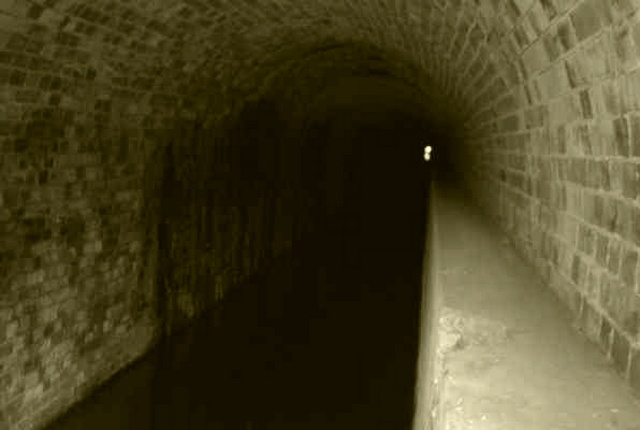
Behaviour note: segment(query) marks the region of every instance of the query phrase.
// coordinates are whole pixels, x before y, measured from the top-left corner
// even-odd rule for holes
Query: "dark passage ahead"
[[[193,327],[189,332],[149,354],[49,428],[53,430],[74,429],[245,429],[409,429],[412,420],[417,348],[426,193],[426,170],[421,147],[403,148],[398,130],[371,127],[360,129],[356,137],[361,147],[350,161],[352,175],[345,188],[346,203],[343,216],[326,223],[318,233],[308,237],[294,247],[294,252],[275,261],[269,268],[230,293],[224,309]]]

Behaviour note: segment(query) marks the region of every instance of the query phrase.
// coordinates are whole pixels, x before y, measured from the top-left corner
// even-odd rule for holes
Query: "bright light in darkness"
[[[431,157],[432,147],[429,145],[427,145],[424,150],[424,159],[427,161],[429,161]]]

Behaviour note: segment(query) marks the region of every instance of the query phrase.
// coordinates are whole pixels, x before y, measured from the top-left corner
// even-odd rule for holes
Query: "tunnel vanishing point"
[[[397,117],[409,118],[422,130],[411,143],[419,160],[426,140],[434,146],[435,162],[449,173],[505,232],[576,319],[584,322],[587,336],[600,346],[630,386],[640,391],[640,201],[640,0],[109,0],[0,0],[0,429],[40,429],[153,346],[164,335],[175,333],[223,300],[232,287],[288,249],[306,232],[320,228],[327,217],[339,216],[344,197],[341,192],[348,169],[358,169],[359,148],[324,144],[345,123]],[[395,174],[380,164],[379,175]]]

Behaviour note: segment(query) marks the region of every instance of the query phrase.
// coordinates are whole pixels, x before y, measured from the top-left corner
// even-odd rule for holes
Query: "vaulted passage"
[[[535,278],[561,302],[567,326],[571,321],[603,356],[629,396],[640,393],[640,74],[640,0],[198,0],[166,1],[0,0],[0,429],[42,429],[149,351],[165,351],[155,369],[190,366],[193,360],[233,363],[232,349],[277,361],[281,358],[242,344],[256,330],[274,320],[275,333],[261,333],[270,345],[314,332],[320,340],[302,351],[296,368],[280,374],[292,393],[316,356],[354,337],[368,326],[372,331],[342,359],[344,375],[360,354],[378,354],[364,345],[378,329],[381,352],[362,375],[393,362],[399,376],[388,385],[397,396],[376,398],[371,407],[340,422],[353,429],[385,410],[393,414],[389,428],[409,427],[416,406],[423,428],[436,427],[441,378],[434,361],[436,311],[430,285],[442,287],[445,305],[467,310],[489,281],[440,274],[454,258],[458,267],[496,260],[487,241],[485,255],[462,252],[466,238],[460,232],[485,237],[458,220],[470,215],[455,204],[477,208],[503,233]],[[262,405],[253,397],[251,420],[228,422],[228,428],[268,428],[279,407],[295,398],[277,397]],[[182,364],[172,353],[196,331],[198,340],[184,348],[195,352]],[[431,212],[444,215],[439,245],[423,238],[439,234]],[[255,370],[258,391],[278,378]],[[272,278],[279,269],[292,276],[289,290]],[[427,206],[431,188],[442,191],[439,209]],[[316,328],[314,315],[325,312],[336,317]],[[426,143],[435,148],[430,165],[421,158]],[[234,391],[221,370],[208,375]],[[396,361],[390,359],[395,338],[404,346]],[[385,332],[380,313],[398,316]],[[177,383],[173,373],[159,383],[163,388]],[[343,392],[346,404],[363,393]],[[184,378],[202,385],[193,372]],[[417,378],[417,391],[406,388]]]
[[[380,118],[385,124],[342,125],[343,132],[352,131],[350,142],[367,147],[360,158],[352,161],[351,176],[344,187],[346,216],[325,223],[320,233],[306,235],[293,246],[293,254],[285,254],[227,293],[223,308],[205,315],[195,326],[165,344],[56,423],[51,429],[91,428],[170,429],[180,428],[343,429],[365,426],[392,428],[411,428],[417,356],[426,194],[423,188],[426,177],[422,160],[410,151],[397,151],[397,139],[410,137],[388,127],[401,125],[400,119]],[[373,174],[367,170],[392,168],[394,175]],[[340,126],[336,119],[325,125]]]

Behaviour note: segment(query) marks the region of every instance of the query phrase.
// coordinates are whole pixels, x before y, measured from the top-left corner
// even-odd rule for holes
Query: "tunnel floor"
[[[424,237],[424,195],[418,194],[409,207],[391,206],[389,211],[371,208],[352,198],[356,210],[294,246],[293,253],[275,261],[265,271],[230,292],[222,310],[207,317],[169,344],[158,348],[116,377],[49,427],[50,430],[77,429],[302,429],[405,429],[411,426],[416,365],[422,253]]]
[[[528,264],[516,254],[505,235],[479,212],[467,196],[454,189],[440,188],[436,198],[438,278],[444,294],[440,336],[446,372],[442,397],[442,410],[445,430],[546,430],[550,429],[627,430],[640,430],[640,401],[598,348],[575,328],[565,307]]]

